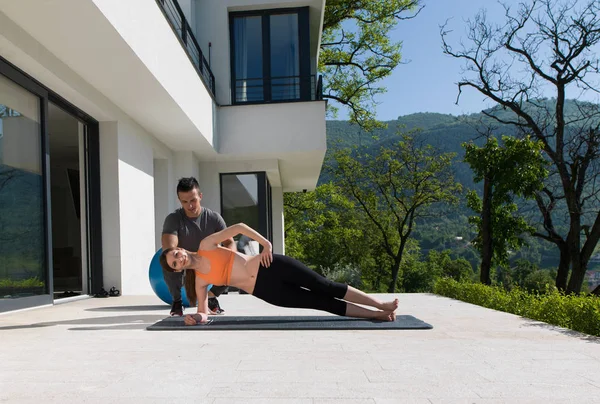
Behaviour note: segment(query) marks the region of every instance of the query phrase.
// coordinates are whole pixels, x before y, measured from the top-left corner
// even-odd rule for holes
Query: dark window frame
[[[42,305],[53,304],[53,276],[52,233],[50,187],[50,159],[48,121],[48,103],[51,102],[77,118],[87,127],[85,139],[86,152],[85,156],[87,168],[86,175],[88,193],[87,210],[88,223],[87,228],[96,230],[88,232],[88,258],[90,275],[88,278],[90,295],[99,292],[103,281],[101,217],[99,134],[99,122],[73,105],[7,60],[0,56],[0,75],[29,91],[40,99],[40,123],[41,151],[40,160],[42,167],[43,195],[45,265],[46,285],[45,294],[38,296],[8,299],[0,301],[0,312],[9,311]]]
[[[224,172],[219,174],[219,188],[220,206],[221,216],[224,212],[223,193],[223,176],[232,175],[257,175],[258,206],[259,210],[259,228],[255,229],[264,237],[271,242],[273,242],[272,219],[272,188],[265,171],[249,171],[245,172]],[[229,226],[233,223],[225,223]]]
[[[231,105],[245,105],[275,103],[304,102],[312,100],[312,86],[317,84],[312,82],[310,52],[310,31],[309,6],[304,7],[284,8],[231,12],[229,14],[230,54],[230,69]],[[297,99],[283,100],[272,100],[271,86],[263,81],[271,80],[270,27],[269,17],[273,15],[282,15],[285,14],[298,14],[299,56],[299,70],[300,78],[308,78],[308,81],[300,81],[300,97]],[[236,96],[235,53],[235,40],[234,21],[236,17],[251,17],[258,16],[262,17],[263,93],[263,100],[257,101],[237,101]]]

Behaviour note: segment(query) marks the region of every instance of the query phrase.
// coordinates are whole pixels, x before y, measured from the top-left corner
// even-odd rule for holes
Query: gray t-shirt
[[[198,250],[200,242],[208,236],[226,228],[225,222],[221,215],[207,208],[202,207],[200,216],[196,218],[190,218],[186,216],[185,211],[181,208],[168,215],[165,220],[163,226],[162,234],[174,235],[178,237],[178,247],[194,252]]]

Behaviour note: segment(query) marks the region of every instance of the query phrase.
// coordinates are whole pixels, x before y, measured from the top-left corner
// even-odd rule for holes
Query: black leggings
[[[309,268],[300,262],[292,258],[277,254],[273,254],[273,261],[267,269],[260,264],[253,295],[271,304],[282,307],[315,309],[325,311],[342,316],[346,315],[346,302],[341,300],[345,295],[348,289],[347,285],[329,280]]]

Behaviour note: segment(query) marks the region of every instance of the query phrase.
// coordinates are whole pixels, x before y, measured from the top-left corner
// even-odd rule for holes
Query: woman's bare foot
[[[382,308],[384,311],[388,311],[392,312],[396,310],[398,308],[399,304],[399,300],[397,298],[392,301],[386,302],[382,304]]]
[[[389,322],[397,320],[396,319],[396,314],[392,311],[380,311],[375,318],[382,321],[389,321]]]

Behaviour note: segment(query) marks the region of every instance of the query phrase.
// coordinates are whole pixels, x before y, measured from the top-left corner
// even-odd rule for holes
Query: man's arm
[[[164,251],[168,248],[173,248],[178,246],[178,238],[176,235],[170,234],[162,234],[161,240],[162,248]]]
[[[173,213],[168,215],[165,219],[163,226],[161,240],[162,249],[173,248],[178,246],[178,238],[179,222],[179,218]]]

